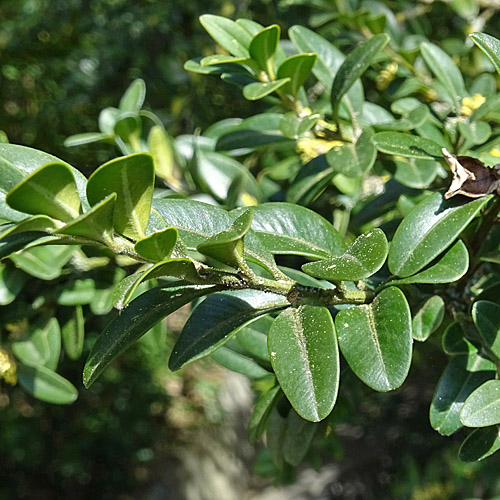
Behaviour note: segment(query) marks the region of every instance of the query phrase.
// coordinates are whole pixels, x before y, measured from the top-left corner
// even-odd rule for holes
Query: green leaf
[[[433,428],[443,435],[451,435],[462,427],[459,416],[461,410],[467,397],[479,386],[495,376],[495,365],[490,361],[480,356],[473,351],[468,354],[458,354],[452,357],[439,380],[432,400],[430,412],[430,423]]]
[[[34,242],[45,240],[46,233],[38,231],[29,231],[21,233],[9,235],[1,239],[0,244],[0,259],[2,259],[9,256],[15,252],[24,248]]]
[[[346,144],[331,149],[326,155],[328,163],[332,168],[332,177],[335,172],[340,173],[348,177],[358,177],[366,173],[373,165],[375,161],[377,152],[372,141],[373,134],[370,129],[366,129],[361,135],[355,143]]]
[[[9,264],[0,264],[0,306],[8,305],[13,302],[28,280],[28,275]]]
[[[130,85],[122,97],[119,104],[119,109],[124,112],[129,112],[138,113],[142,107],[145,98],[146,92],[146,87],[145,82],[141,79],[135,79]]]
[[[19,365],[17,371],[19,384],[28,392],[38,399],[47,402],[55,404],[71,404],[78,398],[78,392],[74,386],[67,380],[56,373],[43,366],[33,367]]]
[[[375,228],[370,232],[360,235],[347,249],[342,255],[321,261],[309,263],[302,266],[302,270],[312,276],[333,281],[355,281],[367,278],[374,274],[381,268],[384,263],[388,253],[388,245],[386,237],[382,230]]]
[[[500,359],[500,305],[495,303],[483,300],[480,300],[473,305],[472,312],[472,318],[484,345],[495,355],[497,359]]]
[[[295,97],[298,93],[302,85],[309,75],[316,61],[317,57],[316,53],[311,53],[307,54],[297,54],[289,57],[282,62],[278,69],[277,75],[278,79],[290,78],[289,82],[284,86],[283,90]]]
[[[69,167],[63,163],[49,163],[27,176],[7,194],[6,201],[10,207],[21,212],[37,215],[44,214],[62,221],[68,221],[79,216],[81,203],[73,174]]]
[[[59,324],[56,318],[52,318],[43,325],[35,327],[31,333],[29,340],[18,341],[12,342],[12,349],[17,358],[26,365],[31,367],[44,366],[51,370],[55,370],[58,364],[61,345],[61,336]]]
[[[107,366],[145,333],[151,329],[156,323],[184,305],[199,297],[216,291],[218,287],[207,285],[185,285],[179,286],[174,284],[158,286],[142,294],[131,302],[103,331],[94,345],[84,368],[84,383],[87,388],[97,379]]]
[[[440,164],[436,161],[432,160],[427,160],[411,158],[407,160],[395,160],[396,170],[393,178],[400,183],[411,188],[418,189],[425,189],[433,182],[440,168]]]
[[[84,339],[84,319],[83,310],[81,305],[77,305],[71,312],[71,315],[63,325],[61,331],[64,350],[68,357],[73,360],[77,360],[81,355],[83,349]]]
[[[18,221],[24,219],[26,215],[8,207],[5,202],[5,195],[18,184],[28,175],[32,173],[37,169],[49,163],[62,163],[68,166],[71,170],[75,178],[78,191],[81,200],[84,207],[87,206],[85,191],[87,180],[80,172],[64,162],[53,156],[37,150],[22,146],[10,144],[0,144],[0,217],[10,220]]]
[[[174,146],[172,140],[161,126],[154,126],[150,131],[148,137],[148,149],[154,160],[155,174],[159,177],[165,180],[169,187],[177,191],[182,190],[182,178],[181,174],[176,167]]]
[[[456,198],[445,200],[441,193],[434,193],[417,205],[402,222],[397,229],[390,247],[388,265],[392,273],[404,278],[412,275],[429,263],[452,243],[491,198],[491,196],[476,199],[470,202],[465,203],[461,200]]]
[[[303,116],[299,116],[294,112],[289,112],[284,115],[279,124],[279,127],[282,133],[287,137],[291,139],[297,139],[305,134],[316,124],[320,117],[320,114],[312,114]]]
[[[500,449],[500,436],[499,429],[496,425],[495,426],[487,427],[475,429],[471,434],[469,434],[462,444],[459,450],[459,459],[466,462],[474,462],[482,460],[493,454]]]
[[[484,427],[492,425],[500,424],[500,380],[488,380],[472,392],[466,399],[460,412],[460,420],[463,425],[467,427]]]
[[[51,245],[49,246],[42,246],[29,249],[22,252],[11,255],[10,258],[16,266],[27,273],[40,279],[49,281],[59,277],[65,264],[69,261],[72,255],[75,250],[75,246],[59,245]]]
[[[211,237],[197,247],[198,252],[213,258],[236,269],[240,269],[245,265],[244,258],[244,238],[251,226],[253,215],[253,209],[245,209],[234,221],[227,229]]]
[[[87,133],[77,134],[67,137],[64,141],[64,147],[72,147],[95,143],[104,141],[108,142],[112,141],[112,135],[105,133],[96,132]]]
[[[375,127],[382,130],[405,131],[412,130],[421,126],[430,118],[429,108],[425,105],[419,105],[408,112],[399,120],[384,121],[376,123]]]
[[[466,146],[476,145],[485,143],[490,137],[492,133],[491,127],[488,123],[480,121],[476,121],[471,123],[466,123],[458,122],[457,126],[459,131],[461,135],[466,141]]]
[[[427,65],[443,86],[455,104],[455,109],[459,111],[461,100],[466,94],[463,78],[459,69],[447,53],[437,46],[429,42],[423,42],[420,47],[422,55]]]
[[[92,208],[62,227],[55,231],[56,234],[68,235],[106,243],[112,242],[113,238],[113,220],[115,204],[117,197],[117,193],[111,193],[102,200],[95,204]]]
[[[312,441],[315,434],[318,429],[318,425],[305,420],[298,415],[295,411],[291,410],[287,416],[285,427],[283,445],[283,459],[289,464],[295,467],[299,466],[307,455]]]
[[[289,308],[282,312],[274,321],[269,332],[268,345],[271,362],[281,387],[293,407],[302,418],[315,422],[322,420],[330,413],[336,400],[339,382],[340,364],[337,340],[332,316],[327,308],[318,306],[302,305],[303,306]]]
[[[245,63],[249,61],[248,58],[242,57],[236,57],[220,54],[214,54],[216,55],[211,55],[203,58],[200,62],[202,67],[213,65],[233,63]]]
[[[398,285],[420,283],[436,284],[441,283],[448,283],[456,281],[462,277],[468,271],[469,259],[467,248],[463,242],[459,240],[443,255],[437,259],[437,262],[426,269],[418,273],[402,279],[390,281],[390,285]]]
[[[57,298],[57,302],[61,305],[68,306],[72,306],[89,304],[92,300],[96,291],[96,284],[94,280],[90,278],[85,279],[79,279],[63,284],[59,291]]]
[[[273,64],[274,57],[280,38],[280,28],[278,25],[274,24],[260,31],[254,35],[249,46],[249,51],[250,55],[259,65],[262,70],[267,71],[268,74],[272,75],[273,71],[272,62]]]
[[[254,357],[265,362],[269,362],[269,357],[267,345],[267,334],[272,324],[273,320],[272,316],[266,315],[253,322],[248,326],[239,331],[236,337],[238,343],[242,345],[244,349]]]
[[[315,76],[323,85],[327,92],[331,92],[332,85],[336,74],[345,59],[344,55],[333,45],[321,36],[310,30],[302,26],[292,26],[289,31],[289,35],[294,44],[300,52],[309,53],[316,53],[318,57],[312,71]],[[359,78],[341,99],[341,105],[343,104],[351,115],[360,113],[364,102],[364,96],[363,87]]]
[[[372,303],[341,310],[337,315],[335,320],[340,348],[349,365],[356,375],[367,385],[378,391],[388,391],[399,387],[405,379],[408,373],[411,361],[412,343],[411,318],[409,306],[403,293],[395,287],[390,287],[378,294]]]
[[[260,395],[256,403],[248,424],[247,431],[247,436],[250,443],[253,444],[260,438],[265,430],[269,416],[279,393],[280,393],[280,386],[278,385]]]
[[[136,240],[143,238],[149,217],[154,184],[154,167],[152,157],[148,154],[140,153],[119,158],[106,163],[98,168],[89,178],[87,186],[87,196],[90,204],[94,206],[112,193],[117,195],[113,219],[114,227],[118,233]]]
[[[283,254],[302,255],[307,257],[323,259],[328,257],[341,255],[347,247],[340,235],[329,222],[318,214],[309,209],[289,203],[278,202],[274,203],[265,203],[254,207],[254,215],[251,228],[258,233],[261,241],[273,254]]]
[[[172,227],[170,227],[163,230],[155,232],[148,236],[136,242],[134,248],[137,253],[144,258],[154,262],[165,260],[169,258],[176,244],[178,236],[178,230]]]
[[[412,334],[414,339],[418,341],[426,341],[432,333],[440,326],[444,317],[445,309],[445,305],[443,300],[440,296],[434,295],[427,300],[419,309],[413,318],[412,323]]]
[[[184,327],[173,349],[169,362],[169,368],[174,371],[179,369],[186,364],[208,355],[215,351],[232,337],[245,325],[255,319],[267,313],[281,309],[289,304],[285,297],[276,294],[252,290],[240,290],[233,292],[225,292],[213,295],[201,303],[193,312]]]
[[[283,87],[290,82],[290,78],[283,78],[268,82],[256,82],[247,84],[243,89],[243,94],[246,99],[251,100],[257,100],[261,99],[266,96]]]
[[[476,32],[469,35],[472,40],[486,55],[490,59],[494,66],[497,72],[500,73],[500,41],[496,38],[490,35],[484,33],[480,33]]]
[[[233,21],[223,17],[208,14],[200,16],[200,21],[204,28],[217,43],[231,54],[238,57],[248,58],[249,54],[248,50],[253,37],[242,27]]]
[[[36,231],[40,231],[48,233],[52,233],[58,226],[55,220],[47,216],[43,215],[36,215],[26,219],[24,219],[16,224],[14,224],[2,232],[0,229],[0,239],[4,239],[6,236],[25,232]]]
[[[256,379],[271,375],[270,373],[250,357],[235,351],[225,346],[221,346],[211,354],[211,358],[222,366],[234,372],[239,373],[251,379]]]
[[[459,323],[453,321],[446,329],[442,338],[442,346],[445,353],[450,355],[461,354],[469,354],[477,351],[477,348],[467,340],[466,340],[464,331]]]
[[[381,152],[388,154],[402,156],[411,158],[428,159],[442,159],[441,146],[432,140],[405,133],[397,132],[379,132],[374,135],[372,140],[376,148]]]
[[[385,33],[374,36],[361,44],[348,55],[338,70],[333,82],[331,92],[331,100],[333,115],[336,116],[338,112],[338,108],[342,97],[350,88],[353,84],[366,70],[370,65],[375,56],[385,47],[389,41],[389,36]]]

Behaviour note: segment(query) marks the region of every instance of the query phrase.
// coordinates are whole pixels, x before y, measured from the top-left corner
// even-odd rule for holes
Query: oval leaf
[[[274,321],[269,332],[268,345],[271,362],[281,387],[293,407],[302,418],[314,422],[324,419],[332,411],[337,395],[340,371],[340,364],[338,348],[334,325],[331,314],[326,307],[303,305],[298,307],[291,307],[282,312]]]
[[[260,31],[255,35],[253,37],[249,46],[249,51],[250,55],[259,65],[262,70],[266,71],[270,74],[272,74],[272,62],[280,37],[280,27],[275,24]]]
[[[499,428],[495,426],[475,429],[463,442],[459,450],[459,457],[462,461],[469,462],[474,462],[482,460],[493,454],[500,449],[500,435]]]
[[[420,270],[450,245],[489,200],[491,196],[480,198],[464,204],[462,199],[453,199],[445,200],[441,193],[434,193],[416,206],[402,222],[396,231],[390,247],[388,263],[390,271],[394,274],[403,277],[411,276]]]
[[[482,300],[475,303],[472,310],[472,316],[474,323],[486,347],[500,360],[500,305],[492,302]]]
[[[436,295],[431,297],[422,305],[413,318],[412,323],[412,334],[414,339],[418,341],[426,341],[432,333],[440,326],[444,317],[445,309],[445,305],[443,299],[439,296]]]
[[[488,380],[475,390],[466,400],[460,412],[460,420],[463,425],[469,427],[484,427],[492,425],[500,424],[500,380]]]
[[[248,58],[249,54],[248,49],[250,45],[252,38],[248,31],[232,20],[223,17],[212,15],[201,15],[200,22],[206,30],[217,43],[231,54],[238,57]]]
[[[411,317],[409,307],[405,297],[401,291],[395,287],[390,287],[382,291],[374,300],[372,304],[357,306],[340,311],[336,316],[335,323],[337,329],[340,348],[349,365],[356,375],[367,385],[378,391],[388,391],[399,387],[405,379],[410,367],[412,347]]]
[[[411,158],[430,159],[442,158],[441,146],[432,140],[400,132],[379,132],[374,135],[372,140],[376,148],[381,152],[388,154],[402,156]]]
[[[293,96],[297,95],[299,90],[306,79],[308,77],[317,58],[317,54],[311,53],[309,54],[298,54],[291,56],[283,61],[279,67],[277,75],[278,79],[282,79],[289,78],[289,82],[285,85],[283,90]]]
[[[290,78],[282,78],[269,82],[256,82],[247,84],[243,89],[243,94],[246,99],[251,100],[259,100],[286,85],[290,82]]]

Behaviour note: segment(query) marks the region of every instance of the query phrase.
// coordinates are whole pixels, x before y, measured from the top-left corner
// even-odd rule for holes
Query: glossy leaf
[[[296,467],[303,461],[309,449],[313,438],[319,427],[311,422],[303,419],[299,414],[292,410],[287,415],[285,427],[283,445],[283,459],[289,464]]]
[[[461,410],[467,397],[478,387],[488,380],[495,377],[495,365],[490,361],[480,356],[473,351],[468,354],[458,354],[452,357],[439,380],[432,400],[430,412],[430,423],[433,428],[443,435],[451,435],[462,427],[459,416]]]
[[[281,387],[293,407],[302,418],[315,422],[322,420],[331,412],[336,401],[340,372],[340,362],[336,335],[332,316],[326,307],[303,305],[298,307],[291,307],[282,312],[274,321],[269,332],[268,345],[271,362]]]
[[[347,248],[347,250],[340,256],[306,264],[301,267],[303,271],[315,277],[325,279],[332,281],[355,281],[367,278],[374,274],[381,268],[384,263],[388,253],[388,245],[386,237],[382,230],[376,228],[369,232],[361,235]]]
[[[266,424],[274,403],[280,391],[280,386],[278,385],[260,395],[256,403],[248,424],[247,431],[247,436],[250,443],[254,444],[262,435],[265,430]]]
[[[265,203],[254,207],[254,215],[251,228],[258,233],[263,244],[274,254],[292,254],[321,259],[342,254],[346,246],[340,235],[329,222],[318,214],[306,208],[288,203],[279,202],[275,203]]]
[[[33,367],[19,365],[17,372],[19,384],[28,392],[39,400],[55,404],[71,404],[78,398],[78,392],[74,386],[67,380],[53,371],[43,366]]]
[[[418,341],[426,341],[432,333],[440,326],[444,317],[445,309],[445,305],[443,300],[440,296],[434,295],[427,300],[419,309],[413,318],[412,323],[412,334],[414,339]]]
[[[64,350],[68,357],[73,360],[78,360],[83,350],[84,340],[84,319],[83,310],[81,305],[77,305],[72,311],[70,316],[62,326],[61,331]]]
[[[442,346],[445,353],[450,355],[461,354],[470,354],[477,351],[477,348],[465,338],[465,334],[461,324],[457,322],[452,322],[446,329],[442,339]]]
[[[420,47],[422,55],[427,65],[443,86],[455,104],[455,108],[459,109],[460,103],[462,99],[466,94],[463,78],[461,72],[448,54],[439,47],[429,42],[423,42]]]
[[[452,243],[489,200],[490,196],[476,199],[470,202],[465,203],[461,200],[456,198],[445,200],[441,193],[434,193],[417,205],[403,221],[397,229],[390,247],[388,263],[392,273],[404,278],[417,272],[429,263]]]
[[[112,160],[99,167],[89,178],[87,186],[87,197],[91,205],[97,204],[112,193],[116,193],[116,199],[113,220],[114,227],[118,233],[136,240],[144,237],[149,217],[154,184],[154,167],[152,158],[149,154],[140,153]]]
[[[68,221],[79,216],[81,203],[73,174],[69,167],[63,163],[49,163],[26,177],[7,194],[6,200],[10,207],[18,211],[36,215],[41,214],[63,221]]]
[[[500,360],[500,305],[496,304],[497,303],[481,300],[474,304],[472,311],[472,318],[480,336],[485,346]]]
[[[372,141],[373,133],[368,129],[364,131],[355,143],[345,144],[331,149],[327,154],[327,160],[332,169],[332,173],[337,172],[349,177],[358,177],[366,173],[373,165],[375,161],[377,153]]]
[[[151,329],[156,323],[184,305],[199,297],[216,291],[218,287],[207,285],[161,285],[145,292],[135,299],[106,327],[97,340],[92,349],[84,369],[84,383],[87,388],[97,379],[107,366],[145,333]]]
[[[428,187],[434,180],[440,168],[439,162],[432,160],[427,160],[410,158],[407,160],[395,160],[396,170],[394,175],[394,179],[406,186],[417,189],[423,189]]]
[[[58,234],[74,236],[105,243],[112,241],[113,235],[113,217],[116,199],[117,197],[116,193],[111,193],[102,200],[94,205],[91,209],[54,232]]]
[[[240,214],[228,228],[221,232],[214,235],[198,246],[197,249],[200,253],[204,254],[232,267],[239,269],[244,265],[244,238],[251,226],[253,215],[252,209],[246,209]]]
[[[281,309],[289,304],[285,297],[271,293],[262,292],[254,290],[243,290],[239,291],[219,293],[203,301],[193,312],[184,327],[173,349],[169,362],[170,370],[177,370],[186,364],[202,357],[209,355],[235,335],[244,325],[269,312]]]
[[[337,113],[338,109],[342,97],[350,88],[353,84],[366,70],[370,65],[375,56],[385,47],[389,41],[389,36],[385,33],[374,36],[360,45],[348,55],[336,73],[332,86],[331,93],[331,101],[334,117]]]
[[[175,228],[171,227],[163,230],[155,232],[148,236],[136,242],[134,248],[137,253],[144,258],[154,262],[165,260],[169,258],[176,244],[178,236],[178,232]]]
[[[459,450],[459,459],[466,462],[474,462],[482,460],[488,457],[500,449],[500,435],[498,426],[492,426],[490,427],[478,428],[466,437]]]
[[[270,373],[250,357],[235,351],[226,346],[222,346],[212,353],[210,357],[222,366],[234,372],[239,373],[251,379],[256,379],[270,375]]]
[[[279,67],[277,74],[278,79],[290,78],[289,82],[284,86],[283,90],[293,96],[297,95],[299,90],[306,79],[309,75],[315,63],[317,56],[314,52],[307,54],[296,54],[284,60]]]
[[[398,132],[379,132],[374,135],[372,140],[375,146],[380,152],[388,154],[402,156],[411,158],[430,159],[442,158],[441,146],[432,140],[409,134]]]
[[[500,73],[500,41],[496,38],[492,36],[485,33],[473,33],[469,35],[472,40],[486,55],[490,59],[498,73]]]
[[[391,281],[390,284],[398,285],[420,283],[436,284],[441,283],[448,283],[456,281],[462,277],[467,272],[469,264],[469,257],[467,249],[463,242],[459,240],[443,255],[437,259],[437,262],[426,269],[422,271],[405,278]]]
[[[233,63],[245,63],[249,61],[247,57],[235,57],[222,54],[214,54],[216,55],[211,55],[203,58],[200,62],[202,67],[213,65]]]
[[[405,297],[401,291],[395,287],[390,287],[378,294],[372,303],[341,310],[337,315],[335,321],[340,348],[349,365],[356,375],[367,385],[378,391],[388,391],[399,387],[405,379],[410,367],[412,347],[411,317],[409,307]]]
[[[212,15],[202,15],[199,20],[203,26],[210,35],[217,43],[231,54],[238,57],[249,57],[248,49],[252,39],[251,35],[245,29],[235,22],[223,17]]]
[[[173,142],[164,129],[159,126],[154,126],[150,131],[148,137],[148,148],[154,162],[155,174],[159,177],[165,180],[169,187],[177,191],[182,189],[182,183],[181,174],[178,170],[175,160],[175,154]]]
[[[268,82],[256,82],[247,84],[243,89],[243,94],[246,99],[251,100],[258,100],[272,93],[281,88],[284,88],[291,81],[290,78],[280,78],[280,79]]]
[[[249,46],[249,51],[250,55],[259,65],[261,69],[267,71],[272,70],[272,63],[274,56],[280,37],[280,27],[275,24],[274,25],[267,27],[254,35]]]
[[[484,427],[492,425],[500,424],[500,380],[488,380],[472,392],[467,398],[460,412],[460,420],[463,425],[469,427]]]
[[[0,259],[7,257],[16,252],[35,242],[40,241],[46,241],[46,233],[38,231],[29,231],[21,233],[9,235],[4,238],[0,239]]]

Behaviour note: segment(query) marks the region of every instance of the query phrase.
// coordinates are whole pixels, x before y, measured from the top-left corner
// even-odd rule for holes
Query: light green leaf
[[[390,247],[388,265],[392,273],[404,278],[416,273],[429,263],[452,243],[489,200],[490,196],[483,197],[464,204],[462,200],[454,198],[445,201],[441,193],[434,193],[417,205],[402,222],[396,231]]]
[[[28,275],[9,264],[0,264],[0,306],[8,305],[13,302],[28,280]]]
[[[71,315],[63,325],[61,331],[64,350],[68,357],[73,360],[78,360],[83,350],[84,338],[84,319],[83,310],[81,305],[77,305],[71,312]]]
[[[119,105],[119,109],[124,112],[129,112],[138,113],[142,107],[145,98],[146,92],[146,87],[145,82],[141,79],[135,79],[130,85],[125,92],[120,101]]]
[[[212,359],[222,366],[234,372],[239,373],[251,379],[256,379],[271,375],[270,373],[250,357],[235,351],[230,348],[225,346],[221,346],[216,351],[212,352],[211,357]]]
[[[488,380],[472,392],[466,399],[460,412],[460,420],[463,425],[467,427],[484,427],[492,425],[500,424],[500,380]]]
[[[282,62],[278,69],[277,75],[278,79],[290,78],[289,82],[284,86],[283,90],[293,96],[297,96],[299,90],[306,79],[309,75],[316,61],[317,57],[316,53],[311,53],[307,54],[297,54],[289,57]]]
[[[200,21],[204,28],[217,43],[231,54],[238,57],[248,58],[249,54],[248,50],[253,37],[242,27],[235,22],[229,19],[222,17],[208,14],[200,16]]]
[[[111,142],[113,138],[112,135],[104,133],[96,132],[87,133],[77,134],[67,137],[64,141],[64,147],[72,147],[84,145],[102,141]]]
[[[182,190],[182,176],[177,168],[175,160],[175,152],[173,142],[164,129],[159,126],[154,126],[150,131],[148,137],[148,149],[154,160],[155,174],[159,177],[165,180],[169,187],[177,191]]]
[[[403,293],[395,287],[390,287],[379,293],[371,304],[356,306],[340,311],[337,315],[335,321],[340,348],[349,365],[356,375],[367,385],[378,391],[388,391],[399,387],[405,379],[408,373],[411,361],[412,343],[411,318],[409,306]]]
[[[438,161],[410,158],[407,160],[395,160],[396,170],[393,178],[400,183],[411,188],[418,189],[425,189],[433,182],[440,168]]]
[[[58,303],[65,306],[72,306],[89,304],[92,300],[96,291],[96,284],[94,280],[90,278],[85,279],[77,279],[63,284],[59,291],[57,298]]]
[[[246,99],[251,100],[258,100],[285,86],[290,82],[290,78],[282,78],[269,82],[256,82],[248,84],[243,88],[243,94]]]
[[[413,318],[412,323],[412,334],[414,339],[418,341],[426,341],[432,333],[440,326],[444,317],[445,309],[445,305],[443,300],[440,296],[434,295],[427,300],[419,309]]]
[[[381,152],[388,154],[412,158],[427,159],[442,159],[442,154],[440,145],[430,139],[424,138],[409,134],[398,132],[379,132],[374,135],[372,140],[376,148]]]
[[[389,36],[385,33],[374,36],[360,45],[348,55],[338,70],[333,82],[331,92],[331,101],[334,118],[337,114],[341,98],[350,89],[353,84],[366,70],[370,65],[373,59],[385,46],[389,41]]]
[[[17,370],[19,384],[28,392],[38,399],[47,402],[55,404],[71,404],[78,398],[78,392],[74,386],[67,380],[56,373],[43,366],[33,367],[19,365]]]
[[[81,203],[73,174],[69,167],[63,163],[49,163],[27,176],[7,194],[6,201],[10,207],[18,211],[35,215],[42,214],[63,221],[68,221],[79,216]]]
[[[495,376],[495,365],[490,361],[480,356],[473,350],[468,354],[458,354],[453,356],[438,382],[431,405],[430,414],[430,423],[433,428],[443,435],[451,435],[462,427],[459,416],[461,410],[467,397],[478,387]]]
[[[249,46],[249,51],[250,55],[259,65],[262,70],[266,71],[269,75],[273,74],[273,66],[274,55],[280,39],[280,27],[275,24],[265,28],[254,35]]]
[[[136,242],[134,248],[137,253],[144,258],[154,262],[165,260],[169,258],[174,248],[177,241],[178,235],[177,229],[172,227],[159,231],[155,232],[148,236]]]
[[[347,250],[340,256],[306,264],[302,266],[302,270],[312,276],[333,281],[355,281],[367,278],[374,274],[381,268],[384,263],[388,253],[388,245],[386,237],[382,230],[376,228],[369,232],[361,235],[347,248]]]
[[[154,183],[154,167],[152,158],[149,154],[140,153],[113,160],[101,166],[90,176],[87,186],[87,196],[90,204],[94,206],[112,193],[117,195],[113,219],[114,227],[118,233],[136,240],[144,237],[146,227],[149,219]]]
[[[340,362],[336,335],[332,316],[326,307],[303,305],[302,306],[289,308],[282,312],[274,321],[269,332],[268,345],[271,362],[281,387],[293,407],[302,418],[315,422],[324,419],[332,411],[337,395],[340,372]]]
[[[169,368],[176,371],[188,363],[210,354],[220,347],[238,332],[245,325],[255,319],[267,313],[281,309],[289,304],[285,297],[276,294],[252,290],[242,290],[231,292],[225,292],[214,295],[201,303],[193,312],[184,327],[173,349],[169,362]]]

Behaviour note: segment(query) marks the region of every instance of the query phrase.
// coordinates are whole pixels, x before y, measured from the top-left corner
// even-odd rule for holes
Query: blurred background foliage
[[[354,20],[338,15],[357,0],[216,1],[114,0],[2,0],[0,7],[0,127],[10,142],[45,150],[72,163],[88,174],[94,167],[117,155],[114,146],[100,143],[71,149],[63,147],[66,136],[95,130],[99,110],[116,104],[131,81],[141,77],[147,84],[147,107],[157,113],[172,136],[203,129],[223,118],[256,114],[263,104],[242,100],[239,90],[216,79],[185,73],[183,63],[194,56],[214,54],[215,46],[197,20],[204,12],[231,17],[247,17],[266,25],[279,21],[284,33],[292,24],[307,24],[341,48],[351,44],[357,28]],[[147,337],[87,392],[79,384],[86,352],[79,363],[63,361],[60,372],[81,388],[78,402],[68,407],[58,407],[35,400],[17,388],[0,391],[0,499],[104,498],[109,499],[179,498],[179,491],[146,496],[145,489],[179,469],[177,451],[210,433],[226,433],[226,418],[215,399],[225,376],[220,368],[198,370],[195,365],[174,376],[165,369],[165,354],[168,344],[162,332]],[[472,465],[459,462],[455,454],[462,436],[457,436],[455,450],[431,429],[427,417],[429,401],[444,362],[439,342],[430,341],[418,351],[409,381],[395,394],[373,393],[354,379],[344,384],[334,419],[324,424],[337,429],[318,442],[316,448],[327,462],[342,459],[339,478],[326,486],[323,498],[340,499],[392,498],[418,500],[487,499],[500,494],[498,475],[499,456]],[[474,75],[480,62],[468,59],[470,53],[461,50],[467,33],[482,29],[499,38],[499,15],[493,3],[465,0],[427,2],[391,1],[363,3],[383,12],[395,36],[424,34],[459,59],[465,74]],[[259,453],[252,465],[256,476],[287,481],[295,479],[291,470],[279,478],[266,451]],[[95,332],[102,330],[108,316],[100,316],[85,328]],[[249,484],[257,490],[264,484],[253,478]],[[309,465],[320,467],[313,456]]]

